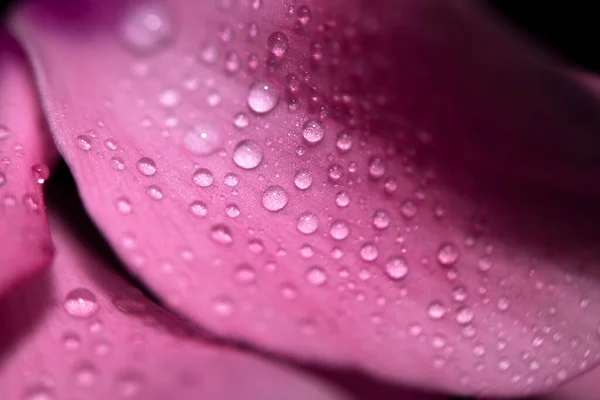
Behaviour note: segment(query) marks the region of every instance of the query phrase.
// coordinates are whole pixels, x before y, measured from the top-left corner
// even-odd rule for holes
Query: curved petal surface
[[[0,29],[0,297],[10,287],[20,280],[32,275],[49,265],[52,255],[52,246],[45,216],[41,184],[48,176],[48,169],[45,164],[56,158],[56,150],[42,121],[36,93],[27,62],[18,46],[4,31]]]
[[[56,245],[56,258],[50,271],[33,279],[13,290],[0,302],[0,313],[3,323],[0,352],[0,391],[5,399],[157,399],[174,398],[182,400],[204,398],[218,400],[251,399],[280,399],[348,400],[358,398],[316,376],[238,349],[211,341],[183,320],[170,314],[147,299],[141,292],[119,277],[62,222],[55,218],[52,222],[52,232]],[[414,397],[426,400],[434,397],[418,396]]]
[[[470,2],[440,3],[370,1],[275,2],[247,1],[190,2],[172,1],[29,3],[16,14],[13,27],[33,61],[52,129],[59,147],[73,171],[88,210],[130,269],[169,305],[218,334],[306,360],[355,366],[390,379],[462,393],[517,395],[542,392],[595,364],[600,350],[597,232],[594,216],[598,172],[597,131],[600,124],[597,101],[552,59]]]

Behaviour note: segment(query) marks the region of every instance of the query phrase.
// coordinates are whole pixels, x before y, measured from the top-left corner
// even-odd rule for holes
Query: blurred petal
[[[4,324],[0,336],[0,392],[5,399],[148,399],[207,399],[222,400],[245,399],[293,399],[338,400],[354,398],[320,379],[294,368],[267,361],[258,356],[212,342],[190,328],[188,324],[161,309],[128,283],[118,277],[60,222],[55,220],[51,227],[58,254],[51,271],[12,290],[0,303],[0,318]]]
[[[56,150],[46,129],[42,122],[37,97],[28,66],[18,46],[4,31],[0,30],[0,298],[6,290],[17,282],[40,271],[50,263],[52,255],[52,245],[47,227],[42,194],[42,185],[37,181],[47,179],[48,169],[45,164],[56,158]]]
[[[600,307],[596,210],[600,116],[597,101],[556,63],[469,2],[309,1],[304,6],[283,2],[240,1],[194,2],[172,0],[164,2],[33,2],[19,10],[13,27],[33,60],[51,126],[60,149],[72,169],[89,212],[125,262],[164,302],[216,333],[305,360],[357,367],[389,379],[461,393],[518,394],[542,392],[598,362]]]

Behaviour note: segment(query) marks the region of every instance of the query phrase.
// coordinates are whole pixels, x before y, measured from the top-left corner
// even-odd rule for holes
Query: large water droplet
[[[408,274],[409,270],[408,263],[404,257],[400,256],[393,256],[388,259],[385,265],[385,271],[388,277],[394,280],[400,280],[404,278]]]
[[[266,81],[260,80],[253,83],[250,87],[247,100],[250,109],[259,114],[264,114],[269,112],[275,108],[278,103],[280,96],[279,90],[275,88],[275,85]]]
[[[157,168],[155,162],[150,158],[146,157],[142,157],[137,161],[136,166],[139,172],[146,176],[152,176],[156,174],[157,170]]]
[[[172,22],[166,8],[162,5],[155,2],[139,2],[133,7],[126,11],[121,26],[121,31],[122,37],[126,45],[131,49],[137,52],[148,53],[154,52],[168,43],[172,37],[173,31]]]
[[[197,186],[205,188],[211,186],[214,181],[214,177],[211,171],[206,168],[200,168],[196,170],[192,177],[193,181]]]
[[[315,119],[309,119],[303,124],[302,129],[302,135],[305,140],[310,143],[315,144],[319,142],[324,138],[325,134],[325,128],[324,124],[320,121]]]
[[[273,211],[273,212],[282,210],[286,206],[288,202],[288,195],[285,189],[278,185],[272,185],[265,190],[262,195],[262,203],[266,210]]]
[[[297,222],[297,227],[298,231],[302,233],[307,235],[312,234],[318,229],[318,220],[316,216],[312,213],[308,211],[301,213]]]
[[[450,266],[454,265],[457,261],[459,257],[460,253],[458,248],[455,244],[447,242],[441,245],[438,250],[437,259],[440,264],[444,266]]]
[[[309,170],[305,169],[301,169],[296,172],[296,174],[294,178],[294,183],[297,188],[302,190],[306,190],[307,189],[312,185],[313,179],[312,173]]]
[[[68,293],[64,302],[64,308],[70,316],[78,318],[88,318],[96,314],[99,308],[96,297],[90,290],[83,288],[77,288]]]
[[[277,57],[283,57],[287,51],[289,47],[289,41],[286,35],[280,31],[276,31],[269,35],[267,42],[267,47],[271,53]]]
[[[219,131],[206,125],[195,125],[184,134],[183,143],[187,150],[194,154],[201,155],[209,155],[216,151],[222,145],[222,136]]]
[[[210,233],[211,238],[216,242],[222,245],[229,245],[233,243],[233,235],[231,229],[227,225],[221,224],[217,224],[212,227]]]
[[[262,161],[263,157],[263,151],[260,145],[253,140],[247,139],[239,142],[234,149],[233,156],[233,160],[235,164],[242,168],[247,169],[253,169],[259,166]]]

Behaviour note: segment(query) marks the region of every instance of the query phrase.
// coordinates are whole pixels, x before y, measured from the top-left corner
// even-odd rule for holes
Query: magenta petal
[[[354,398],[315,376],[246,352],[212,342],[191,329],[185,322],[155,305],[140,292],[115,274],[87,248],[60,222],[54,220],[52,232],[57,248],[57,255],[50,273],[36,278],[14,290],[0,302],[0,318],[3,327],[0,333],[0,391],[3,399],[87,399],[91,400],[124,399],[160,400],[170,398],[179,400],[192,399],[230,400],[241,399],[288,399],[341,400]]]
[[[50,264],[52,256],[52,245],[47,226],[42,195],[42,185],[37,181],[47,179],[48,169],[45,164],[55,157],[56,151],[42,121],[36,93],[29,72],[28,66],[18,46],[0,29],[0,298],[5,290],[20,280],[34,274]]]
[[[600,125],[597,102],[563,70],[471,3],[421,2],[384,2],[338,1],[306,2],[310,8],[257,1],[171,2],[87,3],[77,22],[63,20],[55,3],[35,2],[21,9],[13,26],[32,57],[57,144],[73,171],[89,212],[131,270],[170,306],[214,332],[300,359],[356,367],[389,379],[461,393],[515,395],[545,391],[595,364],[600,353],[597,223],[583,229],[576,218],[585,210],[571,202],[572,193],[598,195],[597,134]],[[549,192],[565,193],[566,203],[555,204]]]

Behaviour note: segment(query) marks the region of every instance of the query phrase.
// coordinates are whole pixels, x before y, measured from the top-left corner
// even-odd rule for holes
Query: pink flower
[[[594,375],[562,385],[595,366],[600,357],[600,314],[598,222],[600,116],[596,80],[565,66],[476,3],[367,0],[275,1],[245,0],[80,0],[48,1],[22,1],[6,21],[0,47],[0,399],[106,399],[436,399],[451,395],[504,397],[548,394],[563,385],[552,398],[595,399]],[[74,194],[56,180],[47,211],[41,192],[60,154],[69,167],[87,212],[120,260],[112,259],[77,211]]]

